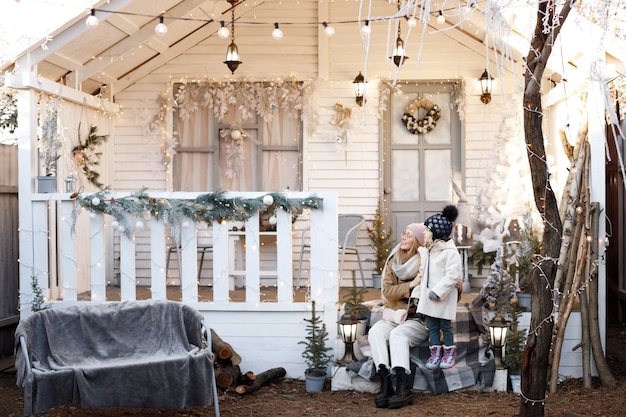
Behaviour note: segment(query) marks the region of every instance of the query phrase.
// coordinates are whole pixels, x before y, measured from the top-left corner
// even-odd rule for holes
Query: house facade
[[[83,293],[90,292],[90,302],[104,301],[107,284],[120,286],[122,299],[135,299],[137,286],[150,287],[154,298],[165,297],[166,287],[181,287],[182,298],[204,313],[210,326],[242,355],[244,367],[255,372],[282,365],[290,377],[301,377],[304,367],[298,341],[304,339],[304,323],[311,305],[294,301],[291,295],[303,229],[311,228],[311,260],[303,275],[329,329],[335,328],[339,286],[348,286],[358,266],[350,257],[341,277],[337,275],[336,214],[357,213],[370,220],[381,200],[388,223],[398,235],[409,222],[421,221],[450,203],[459,204],[462,223],[474,231],[474,240],[497,241],[507,218],[525,216],[533,201],[522,127],[523,59],[528,49],[521,32],[527,22],[519,16],[508,30],[496,26],[496,6],[448,8],[437,2],[334,2],[330,1],[252,2],[110,0],[96,3],[92,12],[72,19],[57,32],[45,50],[36,44],[6,67],[5,86],[15,89],[19,104],[20,212],[20,305],[25,316],[32,301],[31,280],[33,275],[56,305],[79,302]],[[581,113],[576,110],[580,91],[588,91],[589,139],[591,146],[591,198],[604,206],[604,108],[602,82],[589,77],[597,58],[579,54],[574,45],[564,42],[543,81],[546,141],[553,188],[560,191],[567,178],[568,161],[559,137],[575,142]],[[182,201],[193,201],[221,190],[230,191],[225,200],[251,204],[284,201],[295,212],[276,210],[270,222],[276,235],[264,237],[258,210],[250,209],[248,220],[237,219],[231,205],[224,209],[227,221],[180,221],[178,229],[162,218],[132,210],[132,198],[172,206]],[[42,125],[55,120],[60,145],[55,175],[57,193],[41,194],[34,178],[42,173],[41,149]],[[621,64],[621,51],[603,50],[602,35],[590,25],[588,35],[602,51],[601,61]],[[565,353],[561,374],[580,377],[579,353]],[[230,42],[237,43],[241,64],[232,72],[223,61]],[[256,293],[264,286],[278,287],[276,303],[262,303]],[[120,218],[105,215],[112,198],[129,204]],[[364,227],[356,244],[365,260],[373,253]],[[362,107],[355,98],[354,79],[360,71],[366,82]],[[395,65],[392,48],[401,36],[407,50],[401,66]],[[198,274],[198,254],[203,246],[211,246],[208,268]],[[489,103],[485,98],[479,79],[484,71],[494,80]],[[229,300],[229,290],[236,286],[246,287],[247,299],[239,304]],[[214,296],[210,303],[199,300],[197,286],[213,286]],[[234,274],[236,250],[246,254],[241,277]],[[578,343],[579,328],[573,318],[571,335],[563,351]],[[177,248],[178,268],[167,267],[171,247]],[[324,201],[319,207],[300,209],[303,199]],[[154,32],[160,15],[167,28],[163,37]],[[69,175],[78,181],[67,185],[80,193],[78,197],[64,187]],[[471,285],[477,292],[485,278],[475,275]],[[84,23],[90,13],[100,21],[94,28]],[[605,268],[599,264],[598,275],[603,295]],[[282,40],[273,40],[272,29],[282,29]],[[371,264],[365,266],[366,282],[371,283]],[[218,33],[222,26],[231,32],[224,40]],[[267,261],[276,274],[262,274]],[[186,218],[202,217],[197,206]],[[600,221],[599,237],[607,233]],[[574,22],[568,30],[581,31]]]

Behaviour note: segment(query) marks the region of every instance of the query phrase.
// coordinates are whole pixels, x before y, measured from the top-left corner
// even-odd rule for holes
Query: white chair
[[[340,214],[338,217],[338,240],[339,244],[338,248],[340,254],[339,277],[342,276],[345,254],[351,254],[356,255],[359,267],[363,287],[366,287],[359,251],[356,246],[358,234],[365,221],[363,215],[353,214]],[[298,272],[296,282],[296,288],[299,288],[304,254],[305,251],[310,251],[310,243],[306,242],[305,235],[306,231],[302,231],[302,242],[299,260]]]

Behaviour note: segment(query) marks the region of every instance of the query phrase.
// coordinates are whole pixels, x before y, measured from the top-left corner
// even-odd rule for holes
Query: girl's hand
[[[439,297],[438,296],[434,291],[430,291],[430,292],[428,296],[431,301],[435,301],[438,300]]]

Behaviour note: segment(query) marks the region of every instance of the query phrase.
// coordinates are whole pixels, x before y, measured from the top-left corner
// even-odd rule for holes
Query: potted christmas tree
[[[371,221],[371,226],[367,230],[371,245],[374,251],[374,258],[367,260],[374,263],[374,268],[372,274],[374,284],[374,288],[381,288],[381,276],[387,259],[394,246],[394,242],[392,239],[392,228],[385,228],[384,223],[384,218],[382,210],[382,201],[379,200],[377,208],[374,217]]]
[[[333,358],[327,353],[332,349],[326,345],[329,336],[325,325],[316,313],[315,301],[312,301],[311,319],[304,319],[307,323],[307,335],[304,340],[298,343],[306,346],[302,354],[307,366],[305,373],[306,387],[306,392],[321,392],[328,373],[328,365]]]

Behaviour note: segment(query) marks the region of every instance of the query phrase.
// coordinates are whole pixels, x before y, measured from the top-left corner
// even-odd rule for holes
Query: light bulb
[[[442,24],[444,24],[446,20],[444,16],[442,10],[441,12],[440,10],[439,15],[437,18],[437,23]]]
[[[155,29],[155,33],[159,36],[165,36],[167,33],[168,29],[166,25],[163,22],[164,19],[163,16],[159,16],[159,22],[156,26]]]
[[[86,22],[85,22],[88,27],[93,28],[97,27],[99,24],[99,20],[95,15],[95,9],[91,9],[91,13],[86,20]]]
[[[417,24],[417,19],[416,21],[415,17],[412,17],[408,19],[407,23],[409,27],[410,28],[414,28]]]
[[[371,32],[371,28],[369,24],[369,20],[366,20],[365,24],[361,29],[363,35],[368,36]]]
[[[281,29],[280,30],[279,25],[278,23],[274,23],[274,26],[275,28],[272,33],[272,36],[274,40],[278,40],[282,39],[283,35],[283,33]]]
[[[229,29],[226,26],[225,28],[225,23],[226,22],[222,21],[220,23],[221,26],[217,33],[219,38],[222,39],[226,39],[229,37],[230,33]]]
[[[335,34],[335,30],[334,27],[330,26],[327,22],[323,22],[324,30],[325,34],[329,37],[331,37]]]

